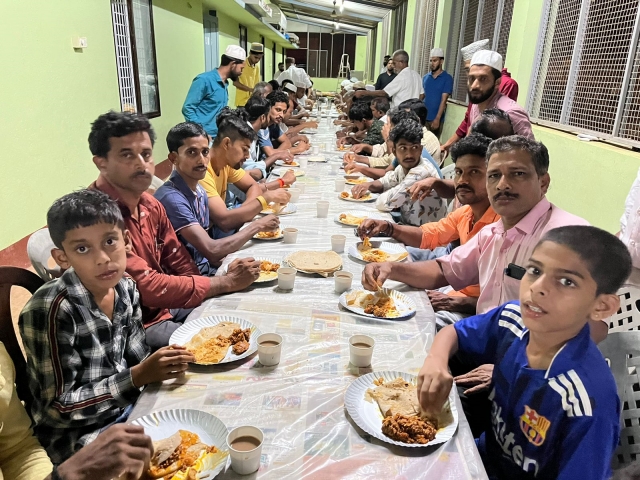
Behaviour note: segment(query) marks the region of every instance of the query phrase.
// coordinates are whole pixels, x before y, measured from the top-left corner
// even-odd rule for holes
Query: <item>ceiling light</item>
[[[343,13],[344,9],[344,0],[340,0],[340,9],[339,7],[340,13]]]

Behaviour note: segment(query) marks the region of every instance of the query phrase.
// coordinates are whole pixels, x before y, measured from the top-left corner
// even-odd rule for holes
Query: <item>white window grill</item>
[[[430,70],[430,52],[434,45],[438,0],[417,0],[414,27],[414,33],[412,42],[411,67],[421,75],[427,74]],[[446,63],[444,67],[446,69]]]
[[[111,7],[114,38],[118,79],[121,108],[122,111],[136,112],[137,110],[133,63],[131,48],[127,0],[111,0]]]
[[[636,146],[640,144],[640,50],[638,44],[640,33],[640,8],[638,0],[545,0],[540,35],[538,41],[535,64],[527,107],[532,118],[543,121],[566,125],[577,131],[584,131],[601,137],[614,139]]]

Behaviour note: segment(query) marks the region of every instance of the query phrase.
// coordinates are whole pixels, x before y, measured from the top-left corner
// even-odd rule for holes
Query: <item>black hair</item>
[[[471,127],[470,133],[478,133],[495,140],[502,137],[514,135],[513,125],[509,116],[505,111],[495,108],[491,108],[483,111],[481,116]]]
[[[369,120],[373,119],[373,115],[370,107],[367,103],[363,102],[358,102],[353,104],[349,111],[348,116],[349,120],[354,121],[360,121]]]
[[[281,88],[282,90],[285,86],[286,85],[290,83],[293,84],[295,83],[291,80],[287,78],[286,78],[282,81]]]
[[[285,103],[288,110],[289,104],[289,98],[288,94],[284,92],[279,90],[275,90],[269,94],[266,98],[269,102],[271,107],[275,106],[276,103]]]
[[[178,124],[169,130],[166,139],[167,147],[169,152],[177,152],[187,138],[190,138],[202,136],[208,140],[207,133],[201,125],[193,122],[184,122]]]
[[[224,54],[222,54],[220,64],[220,66],[226,66],[232,63],[243,63],[243,61],[232,57],[230,57]]]
[[[286,57],[285,62],[285,66],[290,66],[291,64],[295,64],[295,59],[292,57]]]
[[[278,81],[276,80],[270,80],[268,83],[271,85],[272,89],[274,92],[279,90],[280,89],[280,85]]]
[[[277,64],[279,68],[280,65],[284,65],[284,62],[280,62]]]
[[[515,150],[521,150],[526,151],[530,155],[538,177],[546,174],[549,166],[549,154],[545,145],[540,142],[532,140],[520,135],[513,135],[511,136],[503,137],[493,141],[490,145],[487,152],[487,161],[494,154],[500,152],[507,152]]]
[[[585,263],[590,274],[597,286],[596,295],[603,294],[615,294],[631,274],[632,261],[629,251],[625,244],[615,236],[610,233],[596,227],[580,225],[582,226],[565,226],[548,230],[538,243],[534,251],[544,242],[550,242],[565,246],[577,254]]]
[[[398,108],[403,109],[409,109],[417,115],[422,126],[425,126],[427,121],[427,109],[424,103],[418,99],[408,99],[399,104]]]
[[[124,112],[115,112],[113,110],[99,116],[92,124],[90,133],[88,139],[90,151],[93,155],[105,158],[110,150],[110,144],[109,139],[115,137],[122,137],[133,133],[142,132],[146,132],[149,136],[153,147],[155,142],[156,136],[152,126],[148,119],[141,114]]]
[[[453,163],[456,163],[457,159],[465,155],[475,155],[484,159],[486,156],[488,148],[492,141],[491,139],[483,135],[476,133],[473,133],[453,144],[450,151]]]
[[[213,144],[218,145],[227,137],[233,142],[243,139],[250,139],[252,142],[257,139],[257,135],[253,128],[247,122],[248,114],[242,109],[234,111],[228,107],[224,107],[218,115],[217,120],[218,132]]]
[[[70,193],[54,201],[47,213],[47,223],[52,241],[58,249],[63,249],[62,244],[68,231],[82,227],[87,227],[101,223],[115,225],[123,231],[125,227],[122,213],[117,203],[106,194],[98,190],[85,189]]]
[[[409,119],[419,123],[420,121],[419,117],[412,111],[403,110],[403,109],[394,108],[389,110],[387,114],[388,115],[388,119],[394,126],[401,122],[402,120]]]
[[[371,102],[372,106],[377,110],[382,112],[386,114],[390,107],[390,103],[388,98],[384,97],[374,97]]]
[[[420,144],[423,137],[423,131],[422,127],[418,122],[409,119],[405,119],[394,125],[394,127],[389,134],[389,140],[395,144],[397,144],[402,138],[413,144]]]
[[[502,75],[501,71],[498,70],[494,68],[491,68],[492,73],[494,78],[494,80],[498,80]]]
[[[244,107],[244,111],[246,112],[248,117],[248,121],[252,123],[257,120],[260,116],[269,114],[271,106],[270,101],[260,95],[254,95],[249,99]]]

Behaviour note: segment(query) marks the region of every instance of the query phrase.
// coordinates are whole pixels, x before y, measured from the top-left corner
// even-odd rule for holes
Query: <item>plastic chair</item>
[[[609,326],[609,333],[613,332],[635,330],[640,330],[640,289],[630,285],[625,285],[617,292],[620,299],[620,309],[616,314],[608,318],[607,322]]]
[[[44,228],[32,234],[28,241],[27,248],[27,253],[31,263],[38,275],[46,282],[54,279],[60,277],[61,273],[61,269],[59,266],[49,267],[49,260],[51,256],[51,251],[55,246],[50,236],[48,228]]]
[[[444,178],[441,170],[437,162],[433,158],[427,150],[423,146],[422,157],[424,158],[430,162],[435,168],[439,176],[440,179]]]
[[[610,332],[607,337],[598,346],[603,355],[608,362],[616,382],[618,394],[622,404],[620,441],[611,465],[615,469],[631,463],[640,458],[640,380],[638,376],[638,368],[640,364],[640,332],[636,331],[628,332]]]
[[[23,287],[33,294],[44,284],[42,279],[30,271],[21,268],[2,266],[0,270],[0,340],[4,345],[14,364],[16,373],[15,379],[18,396],[25,404],[26,410],[30,412],[33,397],[28,387],[28,383],[26,367],[26,360],[19,343],[18,338],[19,333],[15,329],[11,313],[10,297],[11,287],[16,286]]]
[[[453,180],[455,175],[455,165],[456,164],[452,163],[442,168],[441,171],[444,179],[449,179]]]

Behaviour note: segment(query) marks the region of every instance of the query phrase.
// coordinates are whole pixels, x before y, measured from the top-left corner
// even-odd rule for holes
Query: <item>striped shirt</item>
[[[481,435],[478,445],[489,479],[510,479],[599,480],[610,478],[610,461],[618,443],[620,406],[615,381],[607,363],[590,337],[588,325],[561,347],[546,370],[530,369],[526,351],[529,340],[529,332],[522,321],[519,302],[509,302],[487,313],[467,318],[454,324],[458,339],[459,350],[477,360],[479,364],[495,363],[489,399],[491,403],[491,428]]]
[[[60,278],[47,283],[34,294],[20,314],[19,325],[28,361],[27,365],[29,386],[35,400],[31,411],[35,424],[34,431],[54,463],[58,465],[84,445],[93,441],[101,429],[115,421],[127,407],[136,401],[140,391],[133,383],[130,368],[140,363],[149,353],[142,325],[138,291],[131,278],[122,278],[115,288],[114,310],[112,321],[102,312],[73,269],[69,269]]]
[[[557,227],[571,225],[588,225],[587,221],[558,208],[543,197],[517,225],[505,231],[502,221],[488,225],[466,243],[455,249],[449,255],[436,260],[440,265],[446,279],[455,290],[460,290],[470,285],[480,284],[480,294],[477,306],[477,313],[484,313],[508,301],[518,299],[520,281],[506,275],[505,270],[510,263],[524,267],[541,237],[548,231]]]

